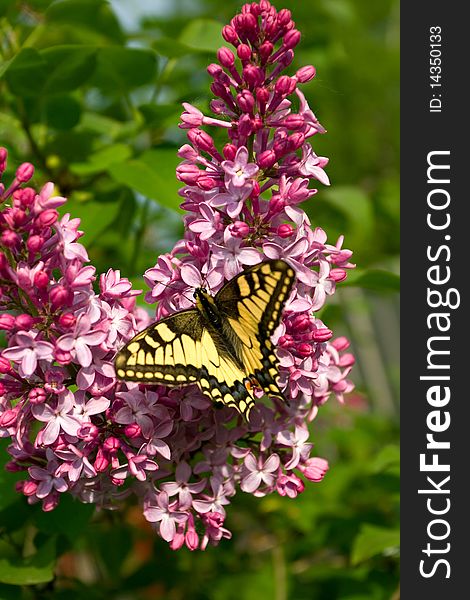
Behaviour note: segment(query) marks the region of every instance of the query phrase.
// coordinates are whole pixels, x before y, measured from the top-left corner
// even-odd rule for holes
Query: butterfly
[[[283,308],[295,281],[295,272],[284,260],[268,260],[245,270],[230,280],[213,297],[203,288],[196,288],[194,293],[195,307],[181,311],[161,319],[138,334],[119,351],[115,359],[116,374],[119,379],[174,387],[195,384],[213,400],[234,408],[247,419],[254,404],[254,387],[261,388],[267,394],[286,401],[276,382],[278,374],[277,361],[270,338],[279,324]]]

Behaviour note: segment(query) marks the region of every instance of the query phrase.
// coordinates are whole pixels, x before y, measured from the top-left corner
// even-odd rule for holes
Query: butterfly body
[[[294,270],[282,260],[273,260],[260,263],[244,271],[232,279],[214,297],[201,287],[194,291],[195,307],[175,313],[155,323],[136,336],[117,354],[115,362],[117,375],[120,379],[172,386],[195,384],[214,400],[235,408],[247,417],[254,403],[253,385],[258,386],[271,396],[284,397],[276,382],[278,373],[277,363],[270,338],[280,321],[282,309],[294,283]]]

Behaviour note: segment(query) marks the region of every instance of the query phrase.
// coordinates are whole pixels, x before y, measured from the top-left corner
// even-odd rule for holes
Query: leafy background
[[[318,76],[303,88],[315,113],[329,133],[315,138],[315,152],[332,158],[328,170],[333,186],[320,192],[306,208],[314,224],[322,225],[331,240],[343,232],[359,266],[323,311],[322,317],[336,333],[350,336],[358,362],[353,372],[357,388],[343,408],[331,399],[311,426],[318,455],[327,457],[332,467],[322,484],[310,484],[296,501],[274,496],[259,500],[241,492],[235,499],[226,522],[235,537],[203,552],[173,551],[153,534],[133,505],[119,513],[99,512],[66,498],[49,515],[29,506],[13,492],[14,477],[0,470],[0,599],[80,598],[221,600],[271,598],[275,600],[394,600],[398,599],[398,261],[399,60],[398,0],[305,0],[297,3],[286,0],[276,8],[289,7],[303,35],[292,70],[307,63],[316,65]],[[143,272],[182,235],[182,227],[175,175],[176,151],[185,139],[177,124],[183,100],[206,109],[210,98],[205,68],[222,42],[219,29],[241,8],[235,0],[116,0],[109,3],[99,0],[0,0],[0,143],[8,147],[10,176],[19,163],[28,159],[36,165],[35,185],[52,179],[70,200],[64,210],[82,218],[83,240],[99,273],[115,267],[141,287]],[[6,459],[4,442],[0,454],[3,463]]]

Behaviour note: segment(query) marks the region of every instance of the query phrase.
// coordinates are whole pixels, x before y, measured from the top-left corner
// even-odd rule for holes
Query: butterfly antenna
[[[159,284],[164,286],[166,288],[174,289],[180,293],[180,295],[187,299],[189,302],[194,303],[194,298],[190,297],[189,297],[184,293],[179,290],[177,290],[176,286],[171,284],[167,284],[162,282],[158,282]]]

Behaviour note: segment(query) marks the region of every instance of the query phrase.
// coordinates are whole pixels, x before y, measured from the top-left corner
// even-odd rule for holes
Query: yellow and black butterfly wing
[[[270,260],[258,264],[246,270],[228,282],[215,296],[215,302],[224,320],[224,335],[232,341],[240,361],[245,367],[246,377],[256,380],[265,393],[285,399],[276,382],[278,374],[277,361],[270,338],[280,321],[284,304],[291,292],[295,279],[294,270],[283,260]]]
[[[215,401],[237,409],[241,413],[247,416],[254,402],[251,392],[245,384],[246,374],[236,363],[220,342],[217,332],[209,332],[210,324],[206,324],[200,310],[190,309],[169,316],[152,325],[133,338],[115,357],[115,366],[117,378],[151,384],[160,384],[173,387],[195,384]]]

